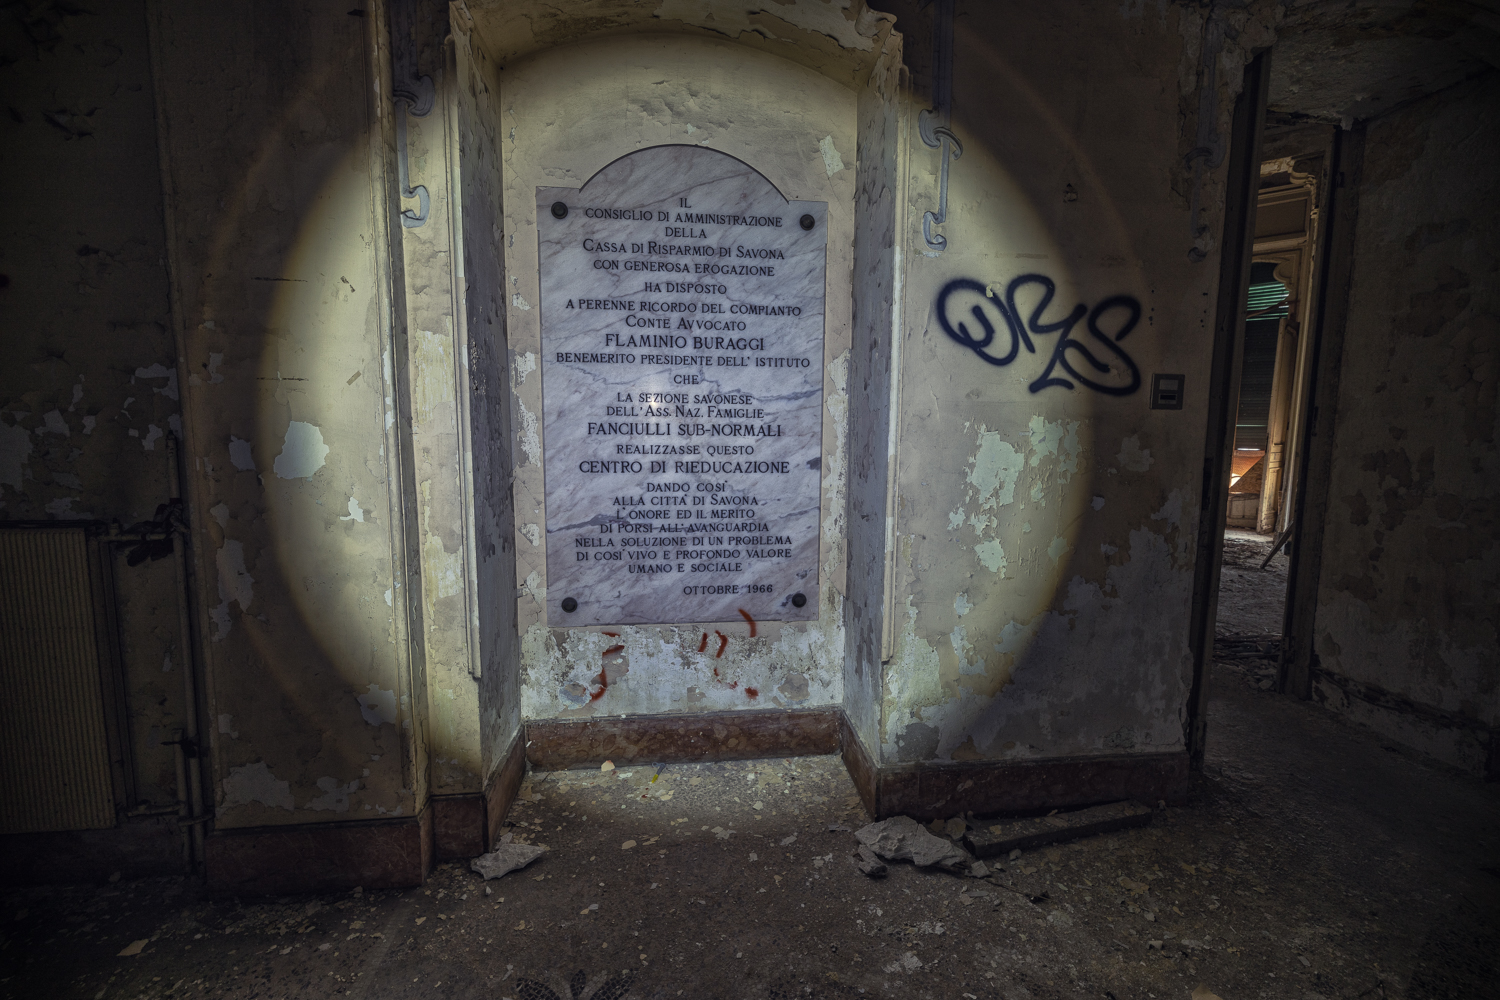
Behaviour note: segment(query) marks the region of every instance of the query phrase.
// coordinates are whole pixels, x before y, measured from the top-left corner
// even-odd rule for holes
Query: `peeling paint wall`
[[[9,111],[0,121],[11,195],[0,223],[0,416],[0,521],[60,521],[94,519],[128,525],[150,518],[170,494],[167,436],[180,437],[179,385],[171,325],[145,3],[121,2],[96,10],[49,6],[7,9],[0,17],[0,83]],[[172,731],[184,727],[177,583],[171,559],[129,567],[119,546],[113,563],[136,795],[146,805],[169,805],[177,799]]]
[[[567,718],[599,714],[644,714],[840,704],[843,698],[845,517],[854,171],[856,100],[854,92],[805,67],[741,46],[704,36],[626,36],[559,48],[507,65],[498,77],[505,187],[505,264],[511,380],[517,443],[514,484],[521,649],[521,712],[525,718]],[[810,625],[759,624],[753,639],[745,622],[681,626],[622,627],[605,630],[549,629],[543,619],[545,518],[540,432],[538,284],[534,189],[542,185],[580,185],[606,164],[632,149],[666,143],[704,144],[740,158],[762,172],[789,198],[829,202],[828,277],[822,515],[820,618]],[[846,165],[832,173],[830,147]],[[594,700],[602,679],[607,693]]]
[[[412,815],[423,801],[421,646],[408,633],[422,619],[420,562],[406,549],[415,510],[404,366],[404,284],[391,236],[389,63],[375,30],[385,12],[320,2],[267,14],[259,6],[205,5],[164,0],[152,6],[152,44],[167,185],[165,216],[185,369],[186,459],[208,660],[205,666],[216,825],[225,828]]]
[[[478,622],[468,426],[469,375],[461,290],[455,279],[464,272],[454,259],[462,244],[454,188],[461,145],[455,133],[457,86],[442,42],[450,27],[445,6],[419,6],[408,45],[416,56],[419,73],[432,75],[438,93],[432,112],[419,116],[399,104],[393,113],[405,117],[407,184],[427,191],[426,217],[419,226],[403,223],[401,230],[401,269],[404,276],[405,351],[410,402],[414,548],[421,567],[422,658],[427,676],[425,726],[420,736],[427,749],[432,795],[469,794],[481,792],[483,775],[480,732]],[[402,197],[400,208],[420,214],[424,202]]]
[[[983,3],[956,4],[952,128],[964,151],[949,164],[944,250],[925,242],[923,213],[940,213],[940,153],[913,134],[905,146],[904,260],[889,660],[885,667],[880,752],[884,762],[964,761],[1181,750],[1191,667],[1188,639],[1225,171],[1233,99],[1250,46],[1269,42],[1271,14],[1162,4],[1028,9],[1023,17],[992,18]],[[918,95],[933,89],[929,44],[931,14],[893,3],[918,68]],[[1186,405],[1180,412],[1147,408],[1152,372],[1186,374]],[[1070,38],[1069,59],[1057,59],[1057,38]]]
[[[1500,723],[1500,607],[1500,512],[1497,508],[1497,352],[1500,348],[1500,242],[1492,212],[1500,191],[1494,164],[1500,155],[1500,81],[1495,73],[1414,103],[1368,123],[1361,183],[1348,321],[1341,367],[1333,462],[1315,623],[1315,698],[1392,736],[1471,771],[1482,772]]]

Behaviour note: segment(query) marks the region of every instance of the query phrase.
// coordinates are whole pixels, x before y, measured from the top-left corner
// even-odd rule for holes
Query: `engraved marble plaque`
[[[548,623],[552,626],[813,619],[817,618],[827,203],[788,201],[766,178],[738,159],[700,146],[662,146],[639,150],[610,163],[580,188],[538,188],[538,209]]]

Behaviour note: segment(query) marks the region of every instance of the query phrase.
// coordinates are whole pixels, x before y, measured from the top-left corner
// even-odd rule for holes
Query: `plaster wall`
[[[1315,698],[1469,771],[1483,771],[1500,719],[1500,654],[1495,594],[1500,593],[1500,529],[1497,525],[1497,346],[1500,342],[1500,301],[1496,294],[1500,244],[1493,218],[1475,214],[1475,206],[1493,206],[1500,197],[1500,182],[1492,165],[1500,154],[1500,78],[1493,74],[1447,89],[1367,123],[1347,330],[1341,367],[1332,476],[1317,598]]]
[[[383,47],[383,9],[319,2],[299,6],[207,5],[162,0],[150,7],[166,193],[165,213],[182,358],[189,494],[200,578],[213,790],[217,829],[413,815],[423,800],[422,675],[420,562],[410,553],[415,486],[410,473],[410,393],[405,385],[404,280],[391,234],[389,58]]]
[[[856,92],[811,69],[742,45],[693,35],[633,35],[547,50],[506,65],[493,82],[499,93],[504,193],[504,272],[516,446],[514,479],[521,712],[525,718],[569,718],[605,714],[671,713],[841,704],[843,698],[845,519],[856,121]],[[603,166],[633,149],[662,144],[699,144],[736,156],[764,174],[789,198],[829,202],[819,612],[813,624],[760,622],[753,639],[745,622],[658,626],[587,629],[548,628],[542,605],[546,584],[542,458],[535,187],[581,185]],[[587,693],[602,669],[608,676],[607,693],[595,702]],[[716,630],[730,640],[721,657]],[[617,644],[626,648],[605,660],[604,650]]]
[[[1192,665],[1188,639],[1200,497],[1230,113],[1250,47],[1269,41],[1269,17],[1177,7],[1029,7],[1024,16],[993,19],[986,4],[956,4],[952,126],[964,153],[951,163],[943,251],[924,244],[922,213],[938,211],[940,153],[913,137],[907,144],[903,309],[898,384],[891,640],[884,677],[880,754],[885,763],[988,760],[1181,750]],[[1179,411],[1147,408],[1152,373],[1186,375],[1185,407]],[[1025,329],[1013,335],[1003,305]],[[897,29],[922,15],[901,14]]]
[[[6,363],[0,366],[0,521],[112,520],[126,525],[151,518],[170,495],[168,438],[181,438],[180,391],[170,319],[162,201],[145,3],[138,0],[87,12],[67,7],[11,8],[0,14],[0,86],[10,110],[0,121],[0,145],[6,150],[11,198],[0,224],[0,338]],[[171,559],[128,567],[120,547],[113,562],[136,794],[144,805],[171,804],[176,798],[174,751],[162,742],[184,724],[181,668],[187,662],[177,623],[178,586]]]

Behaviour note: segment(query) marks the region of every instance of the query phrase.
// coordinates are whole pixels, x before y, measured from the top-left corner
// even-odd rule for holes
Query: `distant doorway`
[[[1244,310],[1244,328],[1225,520],[1225,532],[1214,632],[1215,658],[1246,661],[1267,689],[1275,684],[1290,567],[1289,543],[1297,484],[1298,448],[1303,437],[1312,366],[1309,331],[1313,307],[1315,249],[1326,157],[1317,147],[1326,141],[1322,131],[1309,132],[1309,153],[1265,159],[1260,165],[1252,259]],[[1267,132],[1265,146],[1278,152],[1298,138]]]

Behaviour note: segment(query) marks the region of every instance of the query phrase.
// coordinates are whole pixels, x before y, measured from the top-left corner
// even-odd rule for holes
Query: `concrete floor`
[[[1187,999],[1199,985],[1226,1000],[1248,998],[1494,997],[1500,953],[1500,789],[1416,758],[1307,704],[1254,689],[1245,671],[1220,666],[1214,673],[1208,760],[1190,805],[1158,811],[1151,827],[1025,853],[989,882],[896,865],[883,881],[868,880],[849,861],[854,837],[829,825],[855,827],[865,819],[847,777],[834,757],[669,767],[654,785],[650,768],[532,774],[513,816],[515,837],[547,845],[551,852],[525,870],[487,884],[460,864],[442,866],[423,889],[260,901],[204,900],[181,879],[7,892],[0,916],[0,996],[34,997],[433,997],[592,1000],[633,998],[1070,997]],[[138,956],[116,954],[144,938]]]

